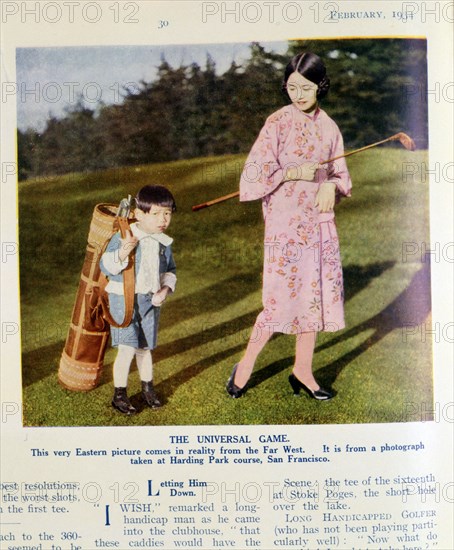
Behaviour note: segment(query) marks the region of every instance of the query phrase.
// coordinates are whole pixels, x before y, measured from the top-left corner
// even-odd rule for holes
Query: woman
[[[350,196],[351,182],[344,159],[326,164],[319,163],[343,154],[343,140],[337,125],[318,105],[319,100],[326,96],[330,85],[325,66],[319,57],[311,53],[303,53],[294,57],[286,68],[283,87],[291,103],[277,111],[268,118],[249,154],[240,181],[240,201],[262,199],[265,227],[263,285],[263,310],[258,316],[244,356],[234,368],[226,388],[231,397],[238,398],[244,394],[257,357],[274,332],[296,335],[295,365],[288,379],[296,395],[303,389],[314,399],[325,400],[333,396],[332,391],[320,387],[312,374],[312,362],[317,331],[335,331],[344,328],[342,271],[333,208],[338,196]]]

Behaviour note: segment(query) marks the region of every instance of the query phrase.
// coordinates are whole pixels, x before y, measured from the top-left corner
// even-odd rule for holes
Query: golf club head
[[[408,150],[413,151],[417,148],[416,147],[415,143],[411,137],[406,134],[402,132],[401,132],[392,137],[395,140],[399,140],[404,147]]]

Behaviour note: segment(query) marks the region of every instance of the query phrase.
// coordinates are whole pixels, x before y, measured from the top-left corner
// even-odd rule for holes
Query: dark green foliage
[[[174,68],[163,58],[154,82],[140,82],[134,90],[124,90],[123,104],[99,105],[96,110],[88,109],[80,102],[61,119],[50,117],[42,133],[29,130],[18,133],[18,159],[20,179],[45,175],[111,168],[211,155],[247,153],[267,116],[288,102],[281,92],[283,70],[290,57],[303,50],[315,51],[326,63],[333,87],[322,105],[340,126],[347,148],[363,146],[402,131],[409,133],[421,149],[427,147],[426,40],[374,39],[350,39],[346,40],[319,40],[291,42],[285,56],[266,51],[259,43],[252,43],[250,57],[242,66],[233,63],[223,75],[217,75],[214,60],[209,55],[204,69],[196,64]]]
[[[323,106],[341,127],[345,142],[348,147],[357,147],[378,141],[400,131],[410,134],[417,143],[418,148],[427,148],[427,98],[426,94],[427,76],[426,41],[417,39],[350,39],[326,41],[316,40],[290,43],[289,54],[293,55],[306,50],[316,52],[324,61],[331,79],[332,86]]]

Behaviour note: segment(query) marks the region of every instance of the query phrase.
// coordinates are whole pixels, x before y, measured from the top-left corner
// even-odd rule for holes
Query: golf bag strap
[[[107,292],[105,290],[108,281],[102,272],[99,281],[99,287],[104,319],[112,326],[118,328],[125,328],[131,323],[134,307],[135,285],[134,279],[135,273],[135,249],[133,249],[129,255],[129,259],[127,267],[123,271],[123,285],[125,305],[125,312],[123,322],[117,323],[109,311]],[[128,218],[118,217],[117,221],[123,240],[130,229]]]

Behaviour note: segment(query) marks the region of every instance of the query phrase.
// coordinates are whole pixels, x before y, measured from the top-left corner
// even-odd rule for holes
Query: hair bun
[[[322,79],[318,85],[317,94],[317,99],[321,99],[325,97],[327,94],[329,90],[330,86],[330,81],[329,77],[325,75]]]

